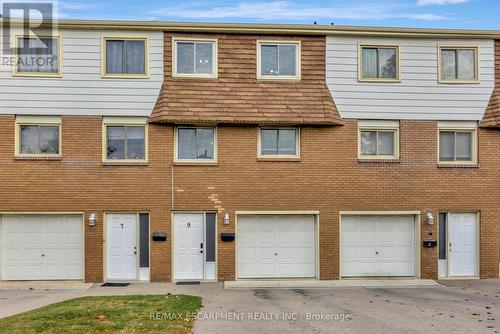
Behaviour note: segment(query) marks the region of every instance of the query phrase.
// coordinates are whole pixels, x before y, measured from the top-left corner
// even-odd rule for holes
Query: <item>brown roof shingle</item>
[[[218,40],[218,79],[172,78],[172,35],[165,32],[165,80],[152,114],[149,119],[150,122],[181,123],[218,123],[261,124],[296,124],[339,125],[343,124],[325,81],[325,37],[302,36],[293,39],[301,41],[301,81],[265,81],[256,79],[256,42],[259,36],[237,35],[208,35]],[[273,37],[265,36],[265,40],[290,40],[290,37]],[[207,38],[207,35],[181,35],[192,38],[197,36]]]

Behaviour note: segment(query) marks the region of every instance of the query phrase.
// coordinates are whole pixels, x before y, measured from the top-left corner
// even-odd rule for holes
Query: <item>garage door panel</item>
[[[244,278],[315,277],[315,243],[314,216],[284,215],[247,215],[238,217],[237,245],[238,267],[238,278]],[[256,256],[252,258],[251,248],[253,248]]]
[[[2,270],[2,279],[9,280],[36,280],[59,279],[83,279],[83,224],[81,216],[77,215],[4,215],[2,219],[2,227],[1,244],[3,257]]]
[[[341,231],[341,276],[415,276],[415,224],[413,216],[373,216],[342,216]]]

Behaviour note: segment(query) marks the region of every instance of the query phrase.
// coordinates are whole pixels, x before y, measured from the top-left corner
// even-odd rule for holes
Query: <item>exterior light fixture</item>
[[[223,221],[224,225],[229,225],[230,221],[230,218],[229,213],[225,213]]]
[[[92,214],[91,212],[88,218],[88,225],[91,226],[95,226],[97,219],[97,213],[93,212]]]
[[[427,222],[429,225],[433,225],[434,223],[434,218],[432,214],[433,213],[428,212],[430,213],[427,213],[427,218],[426,216]]]

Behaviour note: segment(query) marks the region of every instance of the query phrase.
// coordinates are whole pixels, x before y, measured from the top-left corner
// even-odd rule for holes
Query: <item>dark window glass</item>
[[[59,126],[39,125],[20,125],[20,143],[19,152],[22,154],[59,154]]]
[[[216,233],[215,235],[216,227],[216,214],[214,213],[206,213],[206,262],[216,262],[215,255],[216,251],[215,253]]]
[[[214,160],[215,140],[215,128],[178,128],[178,151],[177,155],[179,160]]]
[[[106,40],[106,74],[145,74],[145,40]]]
[[[447,233],[446,228],[446,224],[447,214],[445,213],[440,213],[439,216],[439,259],[442,260],[446,260],[447,248],[447,239],[446,235]]]
[[[136,160],[145,160],[145,126],[107,126],[107,158],[113,160],[125,159]]]
[[[149,214],[145,213],[139,214],[140,226],[140,268],[149,268]]]
[[[17,71],[20,73],[56,73],[59,71],[58,56],[58,40],[54,38],[49,38],[43,37],[41,38],[21,38],[18,40],[19,46],[17,66]]]
[[[381,48],[375,47],[363,47],[361,52],[362,62],[362,78],[369,79],[397,79],[397,70],[398,66],[397,61],[397,48],[391,47]]]
[[[297,155],[297,129],[261,129],[261,155],[281,155],[292,156]]]

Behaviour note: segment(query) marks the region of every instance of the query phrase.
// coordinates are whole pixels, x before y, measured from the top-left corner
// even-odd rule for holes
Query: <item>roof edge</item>
[[[150,21],[93,20],[74,20],[62,19],[55,22],[58,28],[63,29],[118,30],[138,30],[216,33],[243,33],[276,34],[315,35],[338,35],[404,37],[440,38],[467,38],[500,39],[500,30],[445,29],[437,28],[414,28],[392,27],[358,26],[302,24],[266,24],[244,23],[226,23],[192,22]],[[21,25],[23,21],[12,19],[11,23],[15,25]]]

